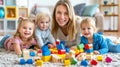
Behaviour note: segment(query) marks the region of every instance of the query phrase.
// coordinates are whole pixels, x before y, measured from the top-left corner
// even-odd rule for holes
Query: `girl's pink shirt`
[[[20,46],[21,49],[26,48],[26,49],[30,48],[30,45],[37,45],[37,42],[33,37],[31,43],[29,44],[24,44],[24,43],[19,37],[15,38],[11,37],[7,39],[4,44],[5,49],[10,50],[14,50],[13,43],[17,45],[21,45]]]

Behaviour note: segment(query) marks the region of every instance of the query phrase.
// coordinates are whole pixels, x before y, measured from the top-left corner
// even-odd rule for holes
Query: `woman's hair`
[[[95,33],[97,30],[95,22],[92,18],[85,18],[81,21],[80,25],[80,29],[82,29],[82,25],[85,24],[87,26],[92,26],[94,30]]]
[[[49,17],[49,22],[51,22],[51,17],[49,12],[45,11],[46,12],[40,11],[41,12],[37,13],[35,20],[35,24],[36,24],[41,20],[47,17],[48,19]]]
[[[33,22],[26,18],[20,17],[19,17],[18,21],[18,25],[16,33],[15,32],[14,37],[21,37],[21,34],[20,36],[19,30],[22,24],[27,23],[32,23],[34,25],[33,36],[32,36],[27,40],[32,40],[30,39],[35,38],[35,26],[34,22]]]
[[[55,38],[57,38],[57,34],[59,33],[57,33],[59,26],[55,18],[56,16],[55,17],[56,8],[60,5],[66,6],[66,7],[68,11],[69,20],[66,26],[67,26],[67,29],[68,33],[67,31],[69,38],[69,40],[71,40],[75,39],[75,34],[77,33],[76,28],[75,15],[73,8],[73,7],[70,2],[69,0],[59,0],[56,4],[54,10],[53,9],[52,22],[52,33]]]

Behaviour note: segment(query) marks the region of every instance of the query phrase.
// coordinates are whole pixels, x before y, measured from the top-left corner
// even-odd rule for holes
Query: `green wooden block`
[[[80,44],[78,45],[77,46],[78,49],[83,49],[84,48],[84,44]]]

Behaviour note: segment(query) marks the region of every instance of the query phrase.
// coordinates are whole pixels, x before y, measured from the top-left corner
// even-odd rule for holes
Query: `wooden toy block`
[[[97,58],[98,61],[102,61],[103,59],[102,55],[98,55]]]
[[[64,60],[64,66],[70,66],[71,62],[70,64],[70,60],[66,59],[68,60]]]
[[[64,49],[60,49],[62,50],[58,50],[58,54],[65,54],[66,52],[66,50]]]
[[[60,44],[60,40],[58,38],[56,41],[56,45],[59,45]]]
[[[69,53],[66,53],[66,59],[71,59],[72,57],[73,56]]]
[[[33,56],[31,57],[36,56],[36,53],[34,51],[30,51],[30,56]]]
[[[72,59],[71,57],[71,64],[73,65],[77,64],[78,61],[77,60],[74,56]]]
[[[71,54],[75,55],[75,51],[74,50],[70,50],[70,54]]]
[[[81,49],[78,51],[83,52],[84,52],[84,49]]]
[[[84,50],[88,53],[92,53],[93,52],[93,48],[89,49]]]
[[[61,44],[57,45],[57,48],[58,50],[65,49],[65,46],[64,45],[60,43]]]
[[[105,62],[110,63],[112,62],[112,59],[110,57],[106,57],[105,60]]]
[[[66,58],[66,54],[56,54],[64,60]]]
[[[91,44],[85,44],[85,49],[89,49],[93,48],[93,45]]]
[[[59,56],[55,54],[51,54],[51,61],[54,63],[62,62],[61,56],[60,58]]]
[[[51,53],[48,47],[49,46],[43,46],[42,49],[42,55],[45,56],[49,56]]]
[[[43,61],[41,60],[37,60],[36,62],[36,66],[42,66],[43,65]]]
[[[20,59],[19,64],[23,65],[24,64],[26,63],[26,60],[24,59]]]
[[[91,66],[92,65],[96,65],[95,66],[99,63],[97,61],[93,59],[93,60],[90,61]]]
[[[84,44],[80,44],[78,45],[77,46],[78,49],[83,49],[84,48]]]
[[[80,53],[76,58],[80,61],[86,59],[86,53]]]
[[[26,49],[24,49],[22,50],[23,56],[23,58],[27,60],[29,57],[30,59],[30,50]]]
[[[39,48],[38,53],[42,53],[42,49],[40,49]]]
[[[86,60],[82,60],[80,64],[81,65],[86,67],[87,65],[88,67],[88,61]]]
[[[42,52],[42,56],[49,56],[51,53],[49,50],[47,51]]]
[[[92,55],[90,54],[86,54],[86,60],[91,60],[92,59]]]
[[[33,59],[28,59],[27,62],[27,64],[33,64]]]
[[[70,48],[66,47],[65,49],[67,54],[68,53],[70,52]]]
[[[51,60],[51,56],[42,56],[42,60],[45,62],[49,62]]]
[[[80,52],[77,48],[75,51],[75,54],[79,54]]]

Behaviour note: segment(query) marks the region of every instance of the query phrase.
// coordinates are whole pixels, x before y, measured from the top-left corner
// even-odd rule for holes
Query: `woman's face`
[[[60,6],[57,6],[55,14],[56,17],[55,18],[58,24],[58,25],[62,27],[66,25],[69,20],[69,15],[67,14],[69,14],[66,6],[62,5],[58,5]]]

